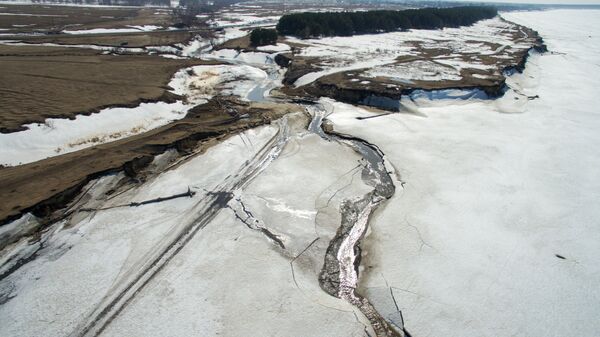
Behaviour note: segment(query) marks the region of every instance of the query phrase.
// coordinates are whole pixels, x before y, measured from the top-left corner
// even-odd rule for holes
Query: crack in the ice
[[[393,292],[393,288],[391,287],[389,287],[391,297],[395,306],[397,312],[400,313],[402,322],[404,321],[403,319],[401,310],[400,310],[397,302]]]
[[[282,249],[286,249],[285,245],[279,235],[275,234],[265,227],[260,224],[261,221],[254,216],[250,210],[248,210],[246,206],[240,197],[234,199],[241,207],[243,214],[245,214],[244,218],[236,209],[229,205],[227,207],[233,211],[235,217],[243,223],[250,229],[257,230],[261,232]]]
[[[317,213],[315,217],[314,224],[314,228],[315,234],[319,235],[317,228],[319,227],[318,216],[322,210],[328,208],[331,202],[336,195],[343,190],[349,187],[353,184],[355,176],[359,172],[358,168],[362,167],[365,168],[364,164],[361,162],[356,166],[349,171],[340,176],[336,182],[340,180],[341,178],[354,171],[349,182],[345,185],[336,190],[328,199],[325,205],[320,207],[316,206],[317,201],[315,201],[315,208],[317,209]],[[329,189],[334,183],[333,183],[323,190],[319,196]]]
[[[352,172],[353,172],[351,178],[350,182],[339,188],[329,197],[325,205],[320,207],[315,206],[316,210],[321,210],[326,208],[329,207],[330,203],[337,194],[348,187],[352,185],[355,176],[358,171],[356,170],[361,167],[364,169],[366,166],[363,162],[362,163],[363,159],[361,159],[359,164],[347,172],[340,176],[336,182],[346,175]],[[334,184],[336,183],[334,182],[325,189],[320,195],[321,195]]]
[[[406,225],[414,229],[416,232],[421,243],[420,248],[419,246],[419,251],[422,251],[422,249],[425,245],[426,246],[430,248],[437,252],[437,249],[431,245],[429,244],[424,240],[419,228],[413,225],[405,218],[404,221]]]
[[[292,276],[294,282],[297,288],[300,289],[295,276],[294,263],[298,258],[302,255],[315,243],[321,238],[319,237],[317,237],[295,257],[290,261],[290,264]]]
[[[357,322],[362,325],[366,336],[368,337],[372,337],[368,330],[369,327],[361,321],[356,313],[356,312],[352,311],[354,312],[352,312]]]

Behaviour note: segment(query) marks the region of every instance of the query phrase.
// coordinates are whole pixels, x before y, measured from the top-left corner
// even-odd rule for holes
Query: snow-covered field
[[[266,72],[258,68],[245,65],[218,65],[214,66],[196,66],[182,70],[175,74],[174,78],[170,85],[175,89],[175,92],[185,94],[187,98],[195,102],[200,102],[211,98],[216,95],[233,95],[241,98],[247,100],[249,93],[260,83],[266,80],[268,76]]]
[[[248,27],[271,26],[276,25],[281,15],[273,15],[274,12],[260,8],[242,8],[228,7],[217,12],[214,17],[207,21],[211,26],[223,28],[228,27]]]
[[[117,54],[125,54],[129,53],[136,54],[144,53],[161,54],[161,56],[174,57],[179,57],[174,54],[180,54],[187,57],[194,57],[206,48],[210,49],[210,45],[207,40],[199,39],[194,39],[187,44],[180,44],[176,45],[179,49],[169,45],[165,45],[138,47],[123,47],[109,46],[90,44],[68,44],[46,43],[40,43],[34,45],[46,47],[69,48],[75,48],[99,50],[104,52],[104,54],[109,54],[113,53]],[[0,44],[12,46],[31,46],[32,44],[26,42],[22,42],[18,40],[0,40]],[[1,36],[15,35],[11,33],[1,34],[0,35]],[[22,33],[25,35],[35,35],[39,33]]]
[[[175,94],[184,96],[186,100],[173,103],[158,102],[154,103],[143,103],[133,108],[108,108],[88,116],[80,115],[73,120],[48,118],[44,124],[29,124],[27,130],[13,133],[0,134],[0,164],[12,166],[33,162],[38,160],[129,137],[164,125],[184,117],[189,109],[196,105],[204,103],[215,95],[234,95],[246,100],[254,88],[267,85],[271,83],[266,72],[255,67],[244,65],[217,65],[213,66],[199,66],[183,69],[176,73],[169,84]]]
[[[185,232],[186,224],[193,224],[219,205],[211,202],[212,192],[226,192],[233,186],[233,197],[183,248],[131,301],[102,334],[106,336],[179,336],[202,335],[247,336],[249,330],[255,335],[360,336],[365,328],[359,312],[349,304],[326,294],[319,288],[318,277],[326,247],[339,225],[339,201],[361,192],[366,188],[356,176],[360,174],[359,156],[350,148],[327,141],[305,130],[307,119],[304,115],[291,115],[275,124],[248,131],[233,137],[142,185],[105,201],[104,192],[113,187],[121,176],[108,176],[90,184],[91,203],[85,206],[110,208],[90,213],[81,212],[72,222],[55,224],[44,239],[44,245],[37,258],[0,283],[0,293],[13,297],[0,307],[0,330],[10,336],[61,336],[80,331],[101,312],[110,301],[135,280],[166,246]],[[189,187],[197,193],[194,197],[135,207],[109,207],[183,192]],[[245,185],[236,185],[249,173],[256,178]],[[263,233],[263,229],[269,230],[282,246]],[[262,174],[246,170],[255,166]],[[317,167],[320,175],[313,175]]]
[[[249,27],[268,26],[272,26],[276,25],[280,17],[281,16],[257,16],[249,14],[228,13],[224,13],[217,19],[208,21],[210,25],[216,27]]]
[[[220,50],[214,51],[208,54],[203,55],[203,58],[208,59],[212,59],[221,60],[233,63],[248,65],[252,66],[263,67],[271,65],[274,65],[274,53],[260,52],[243,52],[237,51],[233,49],[222,49]]]
[[[299,56],[320,58],[316,65],[323,69],[300,77],[295,83],[296,87],[308,84],[323,76],[338,72],[365,68],[366,69],[378,67],[374,70],[366,70],[365,76],[373,76],[374,71],[379,76],[384,76],[389,73],[387,77],[396,78],[399,72],[408,79],[419,77],[436,80],[441,79],[455,80],[463,67],[484,70],[489,70],[491,74],[499,74],[499,70],[493,67],[481,65],[481,57],[505,58],[517,51],[530,48],[531,44],[524,41],[514,39],[513,34],[518,33],[518,27],[499,18],[488,20],[483,20],[471,26],[458,28],[447,28],[440,30],[418,30],[346,37],[335,37],[303,40],[287,36],[288,41],[306,45],[300,51]],[[409,56],[426,59],[399,66],[392,65],[400,57]],[[431,50],[444,50],[445,52],[431,60],[426,60]],[[435,66],[433,76],[422,75],[432,71]]]
[[[232,175],[266,143],[276,134],[278,128],[274,126],[257,129],[223,143],[172,171],[165,173],[140,189],[136,188],[104,204],[103,207],[128,203],[135,199],[140,201],[171,194],[185,192],[189,187],[198,192],[197,198],[185,198],[148,206],[117,208],[96,213],[81,213],[78,225],[70,229],[64,227],[63,223],[55,224],[56,234],[50,236],[36,261],[1,283],[2,293],[10,292],[19,297],[17,301],[11,300],[0,307],[0,328],[4,336],[67,336],[100,303],[110,290],[117,291],[127,279],[132,277],[164,243],[177,234],[196,214],[198,205],[207,191],[215,190],[226,176]],[[92,199],[103,197],[103,193],[117,182],[120,176],[107,176],[94,183],[99,187],[91,190]],[[252,137],[255,148],[248,148],[243,137]],[[200,304],[193,302],[194,307]]]
[[[454,80],[461,80],[460,71],[453,67],[441,65],[440,64],[428,61],[415,61],[398,64],[391,64],[370,68],[363,73],[365,77],[386,77],[399,82],[415,80],[431,81]]]
[[[47,118],[44,124],[29,124],[27,130],[0,135],[0,164],[12,166],[34,162],[42,159],[125,138],[156,128],[183,117],[192,106],[179,101],[174,103],[157,102],[153,103],[143,103],[133,108],[108,108],[88,116],[80,115],[73,120],[61,118]]]
[[[332,108],[326,118],[333,130],[364,139],[385,152],[385,168],[394,179],[396,193],[375,212],[362,245],[358,291],[390,322],[402,321],[412,336],[494,337],[499,336],[595,336],[600,328],[597,313],[600,309],[600,244],[600,208],[599,137],[600,38],[600,11],[557,11],[506,13],[505,18],[540,31],[552,53],[530,56],[525,73],[507,78],[508,92],[498,100],[479,100],[470,92],[451,90],[432,96],[423,93],[401,103],[411,112],[381,115],[324,98],[321,103]],[[354,202],[370,190],[367,157],[308,127],[308,115],[290,114],[272,123],[228,138],[204,152],[183,159],[168,151],[149,166],[159,173],[129,187],[118,184],[123,174],[108,175],[91,182],[71,207],[77,210],[71,219],[50,225],[39,241],[20,240],[0,253],[0,274],[16,263],[12,256],[26,257],[38,250],[36,257],[0,281],[0,336],[32,336],[99,335],[104,336],[357,336],[374,335],[361,311],[347,302],[330,296],[318,285],[325,254],[342,221],[341,210],[346,201]],[[437,67],[483,67],[474,59],[450,57],[440,64],[424,62],[415,69],[386,66],[384,61],[418,52],[409,41],[487,56],[527,47],[498,32],[512,29],[498,18],[467,28],[313,40],[302,52],[330,59],[332,65],[323,72],[370,67],[370,76],[393,76],[402,81],[455,76],[455,72]],[[269,52],[240,53],[234,50],[218,50],[202,57],[227,61],[232,65],[200,66],[178,72],[171,83],[174,91],[197,103],[218,93],[230,93],[247,99],[256,88],[276,86],[280,78]],[[0,230],[0,239],[14,234],[17,226],[32,226],[36,219],[29,214]],[[129,204],[188,191],[195,195],[144,205]],[[40,127],[37,142],[43,137],[48,152],[56,147]],[[349,244],[343,254],[354,256],[357,251]],[[0,148],[19,147],[6,143]],[[463,101],[446,99],[461,96]]]
[[[235,39],[241,37],[242,37],[248,34],[248,31],[246,31],[236,27],[227,27],[229,28],[225,28],[221,31],[215,33],[216,37],[212,44],[216,45],[221,44],[229,40]]]
[[[600,85],[600,11],[560,11],[507,13],[503,17],[540,31],[552,53],[531,57],[524,75],[515,75],[510,84],[515,89],[539,95],[539,99],[529,100],[514,93],[495,101],[475,101],[461,105],[446,101],[416,108],[421,115],[397,114],[361,120],[354,117],[372,115],[358,108],[338,103],[331,118],[337,130],[364,138],[380,147],[406,184],[376,216],[362,250],[369,252],[362,262],[367,268],[361,280],[361,290],[385,316],[396,313],[390,291],[403,314],[406,328],[414,336],[595,336],[600,328],[597,314],[600,309],[600,265],[596,262],[600,252],[600,207],[600,159],[598,155],[600,119],[597,89]],[[502,113],[512,108],[517,114]]]
[[[274,45],[269,45],[261,46],[257,47],[257,50],[261,51],[274,52],[281,52],[288,51],[292,48],[289,45],[281,43],[278,43]]]

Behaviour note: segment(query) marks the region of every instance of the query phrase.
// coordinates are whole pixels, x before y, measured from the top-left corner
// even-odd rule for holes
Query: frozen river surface
[[[404,318],[406,327],[413,336],[596,336],[600,328],[597,314],[600,310],[600,206],[600,155],[600,120],[598,88],[600,84],[600,11],[560,11],[505,13],[505,18],[538,30],[552,53],[531,56],[524,74],[508,79],[512,91],[498,101],[446,102],[424,102],[416,108],[421,115],[388,115],[383,117],[359,120],[354,117],[371,115],[354,107],[338,103],[330,118],[338,131],[355,135],[379,146],[406,183],[372,222],[370,233],[363,248],[368,254],[362,261],[368,271],[361,281],[361,292],[371,300],[383,316],[395,314],[396,308],[389,295],[392,291]],[[539,98],[530,101],[523,95]]]
[[[495,336],[595,336],[600,329],[597,317],[600,310],[600,206],[600,156],[600,96],[600,11],[556,11],[506,13],[505,18],[538,30],[552,52],[530,57],[525,72],[508,78],[508,93],[498,100],[447,100],[406,102],[414,113],[378,115],[357,107],[325,99],[306,110],[342,136],[328,136],[313,126],[307,114],[293,113],[272,123],[228,138],[203,153],[181,159],[168,152],[156,158],[152,165],[157,173],[146,182],[124,187],[122,174],[108,175],[90,183],[83,196],[70,207],[78,210],[72,218],[49,226],[39,241],[20,240],[0,253],[0,336],[374,336],[373,311],[401,336],[403,323],[412,336],[490,337]],[[0,239],[37,220],[28,215],[0,229]],[[212,77],[199,70],[192,78],[199,95]],[[386,201],[354,212],[354,206],[379,193]],[[379,149],[386,160],[370,161],[353,137],[379,156]],[[142,202],[187,191],[190,196],[149,204]],[[389,193],[376,192],[383,177],[392,180]],[[265,71],[253,78],[271,89]],[[370,302],[359,306],[353,293],[355,285],[359,294]],[[343,237],[344,223],[360,224]],[[337,270],[341,286],[324,287],[323,279],[335,285]],[[16,268],[18,257],[31,261]]]

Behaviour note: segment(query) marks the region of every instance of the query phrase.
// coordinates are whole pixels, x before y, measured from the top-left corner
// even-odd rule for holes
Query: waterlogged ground
[[[67,207],[67,216],[43,230],[37,239],[6,240],[37,225],[41,220],[29,214],[0,228],[0,242],[11,244],[0,252],[0,335],[13,336],[376,336],[477,336],[594,336],[600,326],[596,319],[600,301],[598,263],[600,231],[594,223],[600,216],[595,204],[600,198],[599,158],[594,154],[600,144],[597,94],[600,51],[600,11],[546,11],[503,14],[504,18],[540,31],[551,52],[531,55],[524,73],[507,78],[508,92],[497,100],[484,100],[451,92],[416,95],[402,101],[402,113],[384,114],[324,98],[260,127],[224,137],[207,150],[178,153],[171,149],[153,159],[140,180],[115,172],[91,180]],[[273,61],[275,53],[288,50],[281,45],[243,53],[233,50],[209,51],[199,39],[176,57],[197,56],[224,62],[220,65],[202,65],[178,71],[169,86],[184,98],[176,105],[199,104],[218,95],[231,95],[248,105],[255,101],[290,102],[278,92],[283,74]],[[239,26],[272,19],[264,13],[247,14],[250,7],[231,7],[213,24],[227,27],[220,39],[239,37]],[[422,73],[396,66],[392,76],[408,80],[450,75],[425,66]],[[48,141],[45,149],[32,151],[33,161],[49,154],[57,145]],[[363,72],[375,78],[391,70],[377,66]],[[52,130],[33,127],[28,132],[58,132],[60,124]]]

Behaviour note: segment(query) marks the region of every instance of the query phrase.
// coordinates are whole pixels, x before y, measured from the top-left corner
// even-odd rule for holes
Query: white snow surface
[[[555,10],[551,11],[504,13],[504,17],[539,31],[553,53],[532,56],[524,74],[509,78],[510,92],[496,101],[476,100],[460,104],[447,101],[414,106],[415,114],[393,114],[358,121],[355,117],[373,115],[365,110],[335,102],[335,113],[329,117],[337,131],[363,138],[379,146],[399,174],[396,194],[375,218],[361,249],[367,253],[361,264],[371,266],[361,277],[360,292],[367,296],[384,317],[397,314],[390,291],[403,314],[406,329],[414,336],[459,336],[463,337],[597,335],[600,325],[597,314],[600,310],[600,244],[600,207],[600,158],[597,153],[600,146],[600,99],[596,91],[600,84],[600,11]],[[530,101],[519,93],[540,98]]]
[[[292,37],[287,37],[287,41],[308,45],[300,50],[299,56],[320,58],[316,64],[324,70],[307,74],[301,77],[294,83],[296,87],[308,84],[323,76],[338,72],[364,68],[368,69],[378,66],[386,72],[387,68],[380,66],[395,63],[398,56],[419,56],[420,52],[416,46],[425,49],[447,49],[454,55],[459,56],[473,53],[481,55],[493,55],[499,53],[511,53],[517,50],[531,47],[527,43],[512,41],[510,34],[516,30],[515,26],[498,18],[480,21],[471,26],[458,28],[447,28],[440,30],[412,30],[405,32],[394,32],[379,34],[358,35],[346,37],[331,37],[303,40]],[[443,61],[436,58],[436,62],[445,64],[459,72],[461,68],[490,69],[474,61],[470,62],[452,59]],[[400,70],[400,72],[410,77],[421,76],[430,72],[432,66],[431,62],[413,63],[413,66],[423,65],[424,69]],[[456,75],[448,75],[448,71],[444,71],[439,77],[444,79],[447,75],[454,79]],[[501,46],[495,49],[491,48],[489,44],[497,44]],[[421,70],[423,75],[417,74]]]
[[[458,70],[450,66],[446,66],[430,61],[416,61],[412,62],[409,62],[397,64],[392,64],[375,67],[365,71],[361,74],[366,77],[386,77],[400,82],[410,80],[434,81],[449,80],[458,80],[462,79]]]
[[[366,68],[370,68],[383,65],[388,64],[395,62],[395,57],[391,57],[393,58],[375,59],[367,60],[359,62],[350,63],[349,65],[335,64],[330,68],[326,68],[322,71],[312,72],[302,76],[294,82],[294,86],[298,87],[309,84],[313,82],[321,77],[335,73],[340,72]]]
[[[158,30],[163,29],[163,27],[154,25],[144,25],[142,26],[128,26],[128,28],[97,28],[81,30],[64,30],[61,32],[68,34],[74,35],[91,34],[101,34],[120,33],[145,32]]]
[[[255,67],[240,65],[217,65],[215,66],[199,66],[183,69],[177,72],[169,84],[174,93],[187,97],[185,102],[179,101],[172,103],[159,102],[153,103],[143,103],[133,108],[108,108],[88,116],[80,115],[73,120],[49,118],[42,124],[28,124],[28,130],[0,135],[0,164],[13,166],[32,162],[46,158],[121,139],[153,129],[184,117],[189,109],[198,104],[204,103],[218,92],[228,95],[235,95],[247,100],[250,92],[258,85],[262,85],[267,79],[266,72]]]
[[[79,115],[73,120],[61,118],[48,118],[43,125],[35,123],[26,125],[29,129],[22,131],[0,135],[0,152],[1,164],[13,166],[23,164],[66,153],[131,136],[166,124],[174,120],[183,118],[191,106],[179,101],[174,103],[159,102],[153,103],[143,103],[133,108],[108,108],[88,116],[84,115]]]
[[[250,32],[234,27],[228,27],[230,28],[225,28],[221,31],[215,33],[216,37],[213,42],[214,46],[215,45],[221,44],[227,41],[241,37],[242,37],[248,34]]]
[[[264,81],[267,77],[266,72],[258,68],[245,65],[216,65],[214,66],[196,66],[181,70],[176,74],[170,86],[174,88],[174,92],[180,94],[184,94],[190,99],[200,101],[212,98],[215,94],[228,95],[234,95],[247,100],[249,94],[256,86]]]
[[[233,49],[219,49],[221,50],[214,51],[209,54],[202,55],[204,59],[215,59],[235,63],[246,65],[262,67],[266,66],[271,67],[274,63],[275,53],[259,52],[240,52]]]
[[[193,214],[193,207],[198,200],[199,194],[197,198],[180,199],[141,208],[117,208],[88,217],[84,215],[79,225],[71,229],[62,229],[62,224],[55,224],[56,235],[51,236],[47,244],[48,250],[8,280],[3,280],[2,287],[9,287],[11,293],[18,294],[19,300],[0,305],[0,330],[2,336],[67,336],[85,316],[103,297],[111,288],[117,289],[122,281],[129,275],[121,269],[139,268],[151,252],[161,241],[166,239]],[[252,138],[257,147],[249,150],[241,137],[232,138],[208,150],[206,154],[197,157],[176,169],[166,173],[140,189],[128,192],[123,198],[117,198],[116,203],[145,200],[165,195],[184,192],[190,186],[202,193],[203,189],[212,190],[227,176],[233,173],[276,133],[276,127],[265,127],[247,131],[246,136]],[[109,188],[119,176],[106,176],[95,183],[96,189],[90,190],[94,198],[101,197],[104,189]],[[199,329],[194,323],[191,328]],[[209,324],[212,318],[206,318]]]
[[[289,45],[282,43],[278,43],[274,45],[270,45],[260,46],[256,48],[256,49],[260,51],[275,52],[279,52],[288,51],[292,49]]]
[[[21,13],[0,13],[0,16],[27,16],[46,17],[67,17],[67,15],[62,15],[44,14],[39,14]]]
[[[244,190],[236,192],[235,198],[166,265],[103,332],[103,336],[216,336],[248,336],[248,331],[257,336],[358,336],[363,334],[365,321],[348,303],[325,294],[318,285],[318,277],[326,247],[339,225],[339,204],[342,199],[368,189],[354,175],[361,174],[357,154],[351,149],[305,132],[306,119],[301,115],[289,116],[290,139],[280,156]],[[2,290],[15,297],[0,307],[0,333],[10,336],[67,336],[107,296],[114,296],[139,269],[187,223],[199,215],[198,203],[211,191],[218,191],[224,181],[237,178],[237,173],[281,132],[274,123],[232,137],[143,184],[101,204],[108,206],[184,192],[189,186],[197,193],[194,197],[135,207],[121,207],[87,214],[79,213],[73,227],[59,223],[48,229],[50,234],[37,258],[2,281]],[[260,231],[249,228],[233,215],[232,209],[239,209],[237,198],[244,201],[256,216],[285,242],[286,250],[281,250]],[[121,177],[108,175],[90,184],[91,200],[102,197]],[[295,261],[293,275],[290,261],[300,253],[304,254]],[[323,164],[322,156],[326,156],[335,165]],[[315,165],[322,165],[317,176],[313,175]],[[295,176],[286,175],[293,169]]]
[[[223,10],[223,11],[218,12],[216,18],[207,21],[212,27],[245,27],[272,26],[276,25],[281,15],[260,16],[256,15],[258,13],[247,12],[245,9],[243,13],[234,11]]]
[[[369,298],[383,317],[397,317],[396,302],[402,313],[406,329],[414,336],[494,337],[499,336],[595,336],[600,328],[600,264],[600,229],[597,224],[600,215],[599,136],[600,38],[600,11],[557,11],[505,13],[506,18],[539,30],[553,53],[531,56],[525,72],[506,79],[510,90],[499,100],[430,101],[422,97],[408,103],[411,114],[390,114],[357,121],[356,117],[375,116],[371,111],[329,100],[334,112],[327,117],[336,131],[362,138],[380,147],[395,178],[396,194],[373,214],[368,234],[363,241],[359,292]],[[0,282],[0,294],[14,296],[0,307],[0,336],[67,336],[108,296],[113,296],[185,224],[199,215],[198,202],[238,173],[284,130],[292,129],[280,154],[250,183],[234,193],[234,198],[141,290],[102,334],[108,336],[248,336],[345,336],[364,335],[364,317],[346,302],[324,294],[317,283],[325,249],[340,223],[339,203],[370,190],[361,181],[360,159],[353,150],[302,131],[307,121],[293,114],[282,129],[274,123],[228,138],[202,153],[107,201],[106,194],[122,176],[111,174],[90,183],[88,202],[110,207],[183,192],[189,187],[198,194],[192,198],[183,198],[137,207],[119,207],[91,213],[79,212],[72,223],[55,223],[44,234],[44,246],[36,258]],[[228,66],[201,66],[179,72],[170,84],[176,93],[186,93],[192,102],[210,98],[213,89],[242,73],[249,78],[224,89],[241,96],[249,92],[251,82],[264,81],[273,54],[221,50],[207,56],[241,63]],[[449,32],[460,44],[436,36],[446,31],[408,32],[442,45],[492,53],[487,46],[463,43],[478,34],[502,45],[503,36],[494,36],[488,22]],[[251,210],[259,225],[272,230],[286,245],[285,251],[232,213],[242,208]],[[366,56],[353,62],[350,55],[342,62],[333,60],[329,69],[381,65],[408,47],[373,61]],[[21,240],[14,248],[18,254],[30,254],[39,247]],[[33,220],[27,214],[0,234],[14,232],[18,224]],[[464,92],[446,91],[444,97],[462,96]],[[39,132],[37,143],[54,138]],[[324,47],[320,52],[335,54],[335,48]]]

